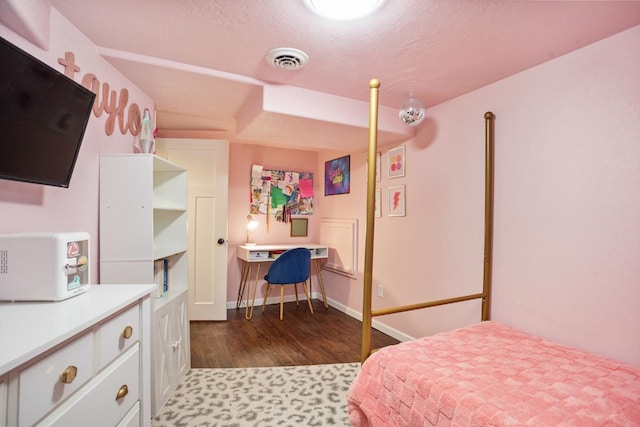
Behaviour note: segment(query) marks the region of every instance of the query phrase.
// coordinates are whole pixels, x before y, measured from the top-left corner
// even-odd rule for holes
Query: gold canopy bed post
[[[493,255],[493,223],[494,191],[494,123],[495,115],[491,112],[486,112],[484,116],[485,120],[485,187],[484,246],[483,288],[482,311],[482,321],[490,320],[491,306],[492,261]]]
[[[486,112],[484,116],[485,120],[485,192],[484,225],[483,289],[482,293],[468,295],[439,300],[375,310],[372,310],[372,273],[375,188],[375,162],[368,161],[367,212],[367,219],[365,257],[365,268],[363,302],[362,341],[361,364],[365,361],[371,353],[371,337],[372,317],[385,315],[478,299],[482,300],[481,321],[490,320],[493,246],[493,230],[494,158],[493,150],[494,144],[494,123],[495,115],[491,112]],[[370,102],[369,159],[375,159],[377,148],[377,117],[379,81],[375,79],[370,82],[371,95]]]
[[[370,95],[369,136],[368,161],[367,164],[367,198],[366,221],[365,256],[363,295],[362,342],[362,347],[361,360],[363,361],[370,355],[372,318],[371,313],[372,281],[373,246],[374,240],[375,205],[376,165],[378,118],[378,99],[380,83],[379,79],[373,79],[369,81]]]

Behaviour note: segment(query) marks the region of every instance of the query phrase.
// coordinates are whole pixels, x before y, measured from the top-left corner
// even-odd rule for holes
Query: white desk
[[[315,269],[323,299],[324,304],[327,309],[328,306],[325,291],[321,274],[320,260],[328,258],[328,247],[323,245],[306,243],[304,244],[283,244],[261,245],[242,245],[237,248],[237,256],[242,262],[242,270],[236,308],[240,307],[243,297],[246,291],[246,312],[245,316],[247,320],[251,320],[255,299],[255,295],[260,277],[260,267],[261,263],[274,261],[272,254],[291,249],[301,247],[305,247],[311,251],[312,269]],[[247,287],[248,283],[250,289],[250,278],[253,265],[256,265],[255,280],[255,287],[251,304],[249,302],[251,292]],[[312,286],[310,273],[310,294]]]

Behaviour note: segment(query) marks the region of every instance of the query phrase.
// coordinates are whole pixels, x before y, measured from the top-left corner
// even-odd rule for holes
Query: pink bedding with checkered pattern
[[[556,344],[492,321],[486,322],[385,348],[372,354],[365,362],[350,389],[348,400],[349,421],[356,427],[400,426],[510,426],[521,425],[544,426],[640,426],[640,369],[579,350]]]

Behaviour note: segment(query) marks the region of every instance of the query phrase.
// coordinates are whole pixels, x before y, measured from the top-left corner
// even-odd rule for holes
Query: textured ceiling
[[[233,141],[350,150],[365,149],[367,141],[367,115],[370,79],[377,78],[381,81],[379,100],[384,113],[380,120],[382,144],[409,138],[415,129],[398,126],[392,114],[411,93],[430,107],[640,24],[640,1],[394,0],[386,0],[375,14],[355,21],[333,22],[313,15],[302,0],[49,0],[54,7],[98,46],[98,51],[126,76],[154,99],[158,113],[158,123],[162,135],[180,135],[223,136]],[[265,54],[277,47],[295,47],[309,54],[309,64],[297,71],[277,70],[266,64]],[[304,89],[295,93],[302,101],[315,99],[316,91],[331,97],[291,111],[271,111],[269,106],[288,87]],[[365,114],[338,124],[324,108],[333,109],[342,100]],[[309,117],[306,108],[317,111],[319,117]]]

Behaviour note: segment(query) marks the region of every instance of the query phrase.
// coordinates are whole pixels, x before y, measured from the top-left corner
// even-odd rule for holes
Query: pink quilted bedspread
[[[579,350],[556,344],[492,321],[487,321],[468,327],[381,349],[368,358],[350,388],[348,400],[349,421],[356,427],[401,426],[511,426],[520,425],[543,426],[640,426],[640,369]]]

